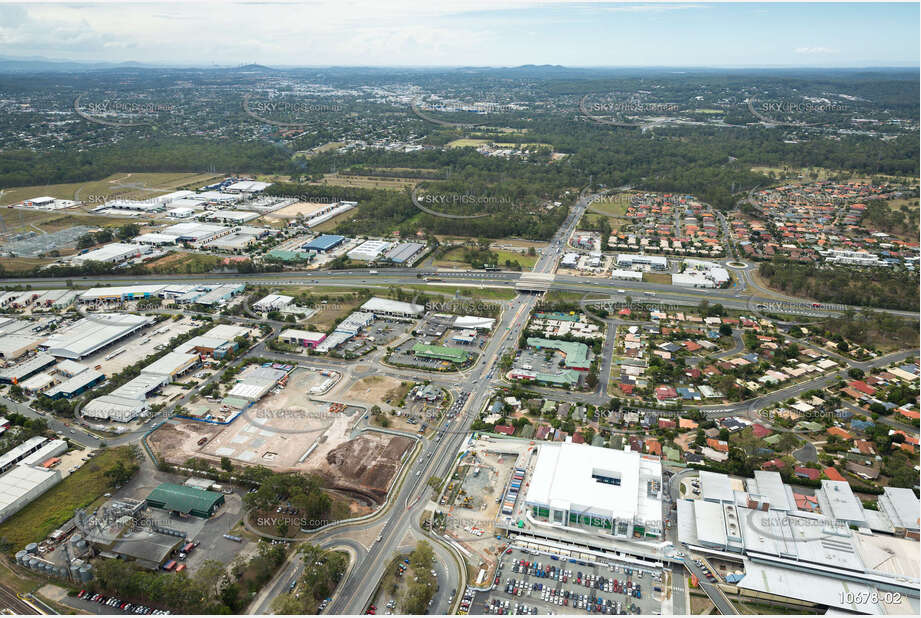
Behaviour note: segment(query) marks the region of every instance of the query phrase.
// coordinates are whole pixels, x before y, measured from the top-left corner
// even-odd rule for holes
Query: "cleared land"
[[[400,190],[406,187],[415,185],[418,180],[410,178],[392,178],[365,176],[344,175],[337,173],[324,174],[324,178],[320,182],[309,183],[316,185],[327,185],[351,187],[379,189]]]
[[[117,173],[97,181],[46,185],[37,185],[5,189],[0,197],[0,205],[7,205],[20,202],[26,199],[42,196],[48,196],[63,199],[85,199],[89,196],[105,196],[109,199],[120,197],[130,199],[153,197],[182,188],[194,189],[206,184],[222,179],[222,175],[191,173]]]

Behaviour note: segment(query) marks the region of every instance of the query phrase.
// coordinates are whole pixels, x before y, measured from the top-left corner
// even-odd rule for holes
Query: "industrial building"
[[[262,216],[258,213],[249,211],[227,210],[212,211],[205,215],[204,220],[222,223],[239,225],[258,218]]]
[[[82,318],[72,325],[53,333],[44,344],[50,354],[56,357],[79,360],[107,347],[141,330],[155,321],[153,317],[122,314],[94,313],[91,318]]]
[[[203,518],[210,518],[218,508],[224,504],[224,495],[220,493],[171,483],[162,483],[147,496],[146,502],[149,507],[158,508],[187,515]]]
[[[642,281],[643,273],[639,271],[616,269],[612,269],[612,279],[622,280]]]
[[[228,397],[233,397],[252,402],[258,401],[287,376],[288,372],[274,367],[250,366],[241,373],[238,381],[228,393]]]
[[[618,268],[627,270],[631,269],[635,266],[639,266],[648,267],[654,270],[668,270],[668,261],[666,257],[652,255],[632,254],[618,254],[616,258],[616,264]]]
[[[154,297],[158,297],[168,286],[164,285],[135,285],[137,286],[109,287],[92,288],[82,293],[79,298],[79,302],[83,304],[105,302],[120,302],[131,301]]]
[[[29,439],[15,447],[0,455],[0,474],[9,470],[28,456],[36,452],[49,442],[47,438],[40,436],[36,436]]]
[[[425,311],[425,306],[404,302],[374,297],[364,303],[361,307],[361,311],[372,313],[376,316],[382,316],[407,319],[414,319],[420,317]]]
[[[17,465],[0,476],[0,524],[26,506],[61,481],[62,477],[60,470],[24,465]]]
[[[158,376],[169,379],[171,381],[197,368],[200,364],[200,358],[198,354],[191,353],[169,352],[140,371],[143,374]]]
[[[308,251],[312,250],[321,253],[325,253],[337,247],[345,241],[345,237],[340,235],[326,235],[325,234],[316,237],[301,247],[301,249]]]
[[[32,376],[54,365],[56,359],[51,355],[40,352],[27,360],[14,366],[3,368],[0,372],[0,384],[18,384]]]
[[[175,237],[177,243],[189,243],[193,245],[200,245],[206,243],[231,232],[232,228],[220,225],[209,224],[194,222],[178,223],[163,229],[160,233],[166,235]]]
[[[893,525],[895,534],[909,537],[918,540],[919,536],[919,521],[921,510],[921,503],[911,488],[883,487],[884,492],[878,499],[878,506]]]
[[[210,356],[216,359],[222,358],[229,352],[236,351],[237,347],[236,338],[248,334],[249,328],[230,325],[217,325],[202,335],[194,337],[178,346],[174,351],[181,353],[195,353],[201,355]]]
[[[81,265],[91,261],[112,264],[121,263],[131,259],[139,257],[144,254],[150,252],[149,246],[139,244],[117,243],[111,243],[89,252],[71,257],[71,261]]]
[[[406,242],[396,244],[388,250],[384,256],[389,261],[396,264],[403,264],[409,262],[425,248],[425,244],[413,242]]]
[[[45,395],[52,399],[57,399],[64,398],[69,399],[77,396],[91,389],[105,381],[105,375],[101,372],[94,369],[86,369],[86,370],[70,377],[46,391]]]
[[[640,537],[660,537],[663,533],[662,510],[662,467],[660,458],[635,452],[610,449],[582,444],[563,443],[556,445],[544,444],[539,447],[538,457],[525,499],[529,518],[561,528],[587,529],[625,539]]]
[[[336,326],[335,330],[314,348],[317,352],[324,353],[336,348],[356,335],[365,327],[374,322],[374,313],[359,311],[351,314]]]
[[[86,417],[125,423],[129,422],[137,418],[149,410],[147,400],[153,392],[170,381],[156,374],[147,374],[143,373],[110,393],[96,398],[86,404],[81,410],[81,414]]]
[[[286,329],[280,333],[279,338],[282,342],[293,345],[299,345],[311,349],[315,348],[326,339],[326,334],[321,332],[307,331],[296,329]]]
[[[294,300],[293,297],[277,294],[270,294],[253,304],[253,309],[264,312],[267,311],[279,310],[287,306]]]
[[[391,242],[376,240],[368,240],[357,247],[351,250],[347,254],[348,258],[357,261],[373,261],[377,259],[392,246]]]
[[[250,180],[243,180],[231,184],[224,188],[224,191],[231,193],[255,193],[262,192],[267,188],[272,185],[272,183]]]
[[[245,284],[223,284],[212,288],[207,292],[197,297],[194,301],[194,303],[208,306],[221,305],[242,293],[245,289]]]
[[[15,360],[28,353],[36,349],[45,341],[45,337],[38,337],[26,335],[14,334],[0,336],[0,358],[7,360]]]
[[[496,319],[477,316],[457,316],[453,323],[453,327],[461,329],[469,329],[490,331],[493,329]]]

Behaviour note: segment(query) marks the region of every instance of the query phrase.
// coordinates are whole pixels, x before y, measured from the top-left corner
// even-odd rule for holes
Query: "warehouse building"
[[[39,352],[34,356],[27,360],[14,366],[3,368],[0,372],[0,384],[18,384],[32,376],[54,365],[55,361],[54,357],[45,353]]]
[[[110,302],[123,302],[137,300],[154,297],[158,297],[164,289],[169,287],[164,285],[135,285],[137,286],[107,287],[92,288],[82,293],[79,298],[79,302],[85,304],[89,303]]]
[[[357,247],[349,251],[347,255],[350,259],[358,261],[373,261],[377,259],[393,245],[390,242],[377,240],[368,240]]]
[[[65,380],[49,389],[44,395],[52,399],[70,399],[84,393],[105,381],[105,375],[101,372],[94,369],[86,369],[86,370]]]
[[[0,358],[7,360],[15,360],[28,353],[36,349],[45,341],[45,337],[38,337],[26,335],[11,334],[9,335],[0,336]]]
[[[617,280],[621,280],[642,281],[643,277],[643,273],[639,271],[616,269],[612,269],[612,278]]]
[[[242,293],[245,289],[245,284],[223,284],[213,288],[195,300],[195,304],[199,304],[208,306],[219,305],[223,305],[228,301]]]
[[[345,237],[340,235],[320,235],[302,246],[301,249],[308,251],[312,250],[321,253],[325,253],[339,246],[345,241]]]
[[[364,303],[361,307],[361,311],[365,312],[372,313],[377,317],[382,316],[405,319],[414,319],[419,317],[423,314],[425,310],[424,306],[410,303],[375,297],[373,297]]]
[[[224,357],[229,352],[236,351],[237,347],[236,338],[247,335],[250,329],[245,327],[230,325],[217,325],[202,335],[194,337],[178,346],[175,351],[181,353],[194,353],[219,359]]]
[[[338,324],[333,332],[314,348],[317,352],[324,353],[336,348],[356,335],[364,328],[374,322],[374,314],[362,311],[358,311],[352,313],[344,320]]]
[[[659,537],[663,534],[662,511],[662,467],[659,458],[635,452],[610,449],[582,444],[563,443],[558,445],[541,445],[525,499],[530,517],[537,521],[565,528],[588,530],[625,539],[637,537]]]
[[[279,338],[282,342],[292,345],[298,345],[312,349],[316,348],[326,338],[326,334],[321,332],[298,330],[300,329],[286,329],[280,333]]]
[[[426,245],[422,243],[410,242],[404,242],[395,245],[387,251],[384,257],[391,262],[398,264],[403,264],[410,261],[421,252],[422,252]]]
[[[133,334],[155,322],[155,318],[128,314],[116,314],[98,313],[89,318],[82,318],[72,325],[52,334],[44,344],[50,354],[56,357],[78,360],[93,354]]]
[[[263,397],[288,375],[287,371],[271,367],[255,366],[249,366],[240,376],[239,380],[228,393],[228,397],[233,397],[254,402],[259,400]]]
[[[175,554],[186,541],[183,537],[156,532],[145,531],[135,532],[119,538],[110,548],[104,544],[100,547],[107,552],[131,561],[138,566],[145,569],[155,571],[159,569],[167,562],[171,555]]]
[[[159,246],[176,245],[176,238],[177,237],[160,233],[145,233],[134,238],[132,242],[145,245]]]
[[[21,388],[27,393],[34,396],[43,393],[55,385],[56,381],[54,376],[47,372],[41,372],[30,377],[20,383]]]
[[[170,382],[183,375],[197,368],[200,364],[200,358],[198,354],[190,353],[170,352],[155,361],[141,370],[141,373],[155,376],[159,376]]]
[[[667,258],[662,256],[635,254],[618,254],[616,258],[616,264],[618,268],[628,270],[632,269],[636,266],[648,267],[654,270],[668,270],[668,262]]]
[[[231,232],[231,228],[220,225],[209,224],[194,222],[188,222],[186,223],[178,223],[161,230],[162,234],[175,237],[177,243],[188,243],[194,245],[200,245],[206,243]]]
[[[242,181],[235,182],[224,188],[224,191],[231,193],[257,193],[262,192],[267,188],[272,185],[272,183],[250,180],[244,180]]]
[[[17,465],[0,476],[0,524],[60,482],[62,478],[59,470],[23,465]]]
[[[262,216],[258,213],[249,211],[227,210],[218,210],[207,213],[204,218],[209,221],[213,221],[221,223],[239,225],[258,218]]]
[[[279,310],[289,305],[294,300],[293,297],[277,294],[270,294],[253,304],[253,309],[264,312],[269,311]]]
[[[218,508],[224,504],[224,495],[220,493],[171,483],[162,483],[148,495],[146,502],[149,507],[158,508],[187,515],[203,518],[210,518]]]
[[[148,411],[149,407],[147,401],[151,394],[168,382],[164,377],[152,374],[146,374],[142,374],[116,389],[110,393],[93,399],[82,408],[81,414],[86,417],[125,423],[132,421]]]
[[[110,264],[116,264],[124,262],[131,259],[139,257],[146,253],[150,252],[150,248],[146,245],[122,243],[111,243],[100,248],[80,255],[71,256],[71,261],[77,264],[82,265],[88,262],[100,262]]]
[[[42,436],[36,436],[29,439],[15,447],[0,455],[0,473],[3,473],[11,469],[28,456],[36,452],[50,441]]]

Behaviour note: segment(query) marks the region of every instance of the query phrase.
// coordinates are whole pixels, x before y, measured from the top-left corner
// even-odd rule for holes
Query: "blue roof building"
[[[320,252],[326,252],[340,245],[345,239],[345,237],[340,235],[325,235],[325,234],[315,238],[301,247],[304,250],[314,250]]]

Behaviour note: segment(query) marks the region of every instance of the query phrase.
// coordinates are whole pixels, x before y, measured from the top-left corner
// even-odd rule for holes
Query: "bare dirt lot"
[[[342,396],[345,400],[356,400],[368,403],[372,405],[379,404],[387,399],[389,395],[400,389],[402,382],[395,378],[387,376],[369,376],[361,379],[352,384],[349,388]]]

